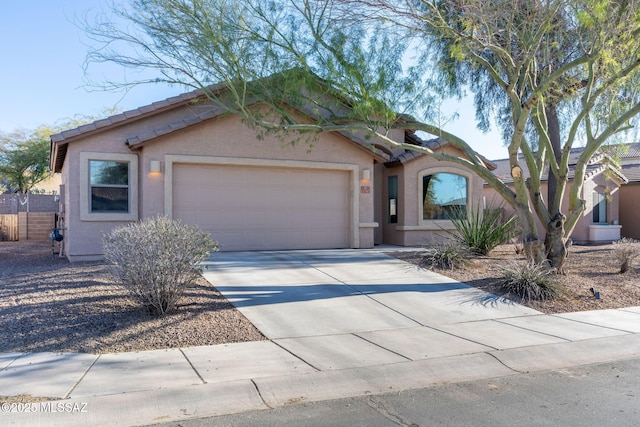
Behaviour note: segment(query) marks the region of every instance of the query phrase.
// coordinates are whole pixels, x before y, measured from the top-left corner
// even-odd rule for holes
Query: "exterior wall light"
[[[361,174],[362,176],[362,180],[367,181],[369,181],[371,177],[371,173],[370,169],[363,169]]]
[[[161,171],[161,166],[160,161],[155,160],[151,160],[153,161],[150,161],[150,173],[159,174]]]

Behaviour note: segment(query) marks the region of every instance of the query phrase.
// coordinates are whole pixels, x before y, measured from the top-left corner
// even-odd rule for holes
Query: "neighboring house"
[[[224,251],[333,248],[370,248],[377,244],[413,245],[430,243],[443,228],[452,228],[444,214],[455,206],[468,206],[474,194],[481,195],[483,180],[454,163],[436,161],[428,156],[405,150],[393,150],[384,144],[342,132],[325,132],[310,146],[303,143],[292,145],[270,135],[260,138],[236,116],[222,113],[220,108],[203,101],[203,94],[194,91],[51,136],[51,169],[62,174],[60,226],[64,228],[64,253],[71,261],[102,258],[102,236],[117,226],[144,218],[162,214],[199,226],[210,233]],[[432,149],[459,155],[458,150],[441,140],[423,141],[412,131],[391,131],[392,140],[428,145]]]
[[[623,205],[621,189],[629,182],[624,171],[614,165],[614,161],[608,156],[604,154],[598,154],[591,159],[587,166],[581,196],[586,202],[586,208],[576,225],[571,237],[573,241],[578,243],[597,242],[609,242],[621,239],[621,233],[632,221],[623,220],[621,209]],[[572,183],[575,170],[575,165],[583,149],[577,148],[571,150],[569,160],[569,181],[563,201],[562,212],[568,212],[568,196]],[[494,207],[501,206],[505,209],[506,216],[515,213],[512,208],[503,202],[494,189],[485,184],[484,193],[486,204]],[[492,161],[496,166],[494,173],[509,185],[513,185],[508,158]],[[541,191],[545,203],[547,199],[547,174],[542,177]],[[520,164],[523,168],[523,173],[526,178],[529,174],[523,159]]]
[[[61,177],[59,173],[55,173],[50,175],[47,179],[37,184],[34,189],[34,192],[41,194],[58,194],[60,188],[61,182]]]
[[[628,180],[628,183],[620,187],[619,204],[620,223],[622,226],[622,236],[635,239],[640,239],[640,220],[639,216],[640,210],[640,142],[618,146],[623,148],[614,156],[619,160],[621,167],[621,171]]]

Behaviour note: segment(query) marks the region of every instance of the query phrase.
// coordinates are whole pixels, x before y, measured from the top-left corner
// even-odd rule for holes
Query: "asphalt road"
[[[157,426],[186,427],[213,426],[369,426],[575,426],[640,426],[640,359],[631,359],[612,363],[591,365],[568,369],[510,376],[484,380],[434,386],[421,389],[388,394],[293,405],[262,411],[162,424]]]

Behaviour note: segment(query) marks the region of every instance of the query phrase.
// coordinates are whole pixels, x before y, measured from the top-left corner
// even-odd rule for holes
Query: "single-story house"
[[[629,182],[622,170],[614,164],[613,160],[606,154],[600,153],[593,157],[587,165],[581,197],[586,201],[586,208],[577,223],[571,237],[574,242],[579,243],[609,242],[621,239],[621,231],[627,226],[621,214],[622,196],[621,188]],[[576,163],[583,149],[577,148],[571,150],[569,160],[569,181],[563,201],[562,212],[568,212],[568,195],[574,177]],[[514,210],[508,205],[504,204],[494,189],[484,183],[484,197],[488,206],[503,207],[506,216],[513,214]],[[497,168],[493,171],[501,180],[509,185],[513,184],[509,159],[493,160]],[[547,201],[547,172],[542,176],[541,191],[544,200]],[[523,159],[520,163],[525,177],[530,176]]]
[[[640,240],[640,219],[638,215],[640,211],[640,143],[623,144],[615,156],[620,163],[622,173],[629,181],[620,187],[619,194],[619,219],[622,226],[621,236]]]
[[[444,228],[452,227],[445,213],[456,206],[468,206],[475,195],[482,194],[483,180],[456,163],[440,161],[416,152],[391,148],[382,141],[370,140],[345,132],[324,132],[312,144],[288,144],[278,137],[267,135],[261,138],[237,116],[226,113],[206,100],[201,92],[193,91],[51,136],[50,168],[62,175],[60,227],[64,229],[64,255],[72,261],[102,258],[102,236],[114,228],[140,219],[161,214],[198,226],[210,233],[224,251],[332,248],[370,248],[377,244],[412,245],[429,243]],[[457,149],[441,140],[424,141],[413,131],[397,130],[390,133],[392,139],[460,155]]]

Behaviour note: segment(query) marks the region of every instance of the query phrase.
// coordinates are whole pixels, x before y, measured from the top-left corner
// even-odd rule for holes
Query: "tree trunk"
[[[536,264],[540,264],[546,261],[545,250],[545,246],[538,238],[537,226],[532,212],[529,210],[528,205],[517,204],[515,208],[522,229],[523,247],[527,260]]]
[[[547,207],[551,220],[546,227],[545,245],[546,259],[548,260],[550,267],[555,269],[558,274],[564,274],[563,267],[568,254],[567,248],[564,235],[564,225],[566,218],[560,211],[561,207],[557,201],[558,179],[563,179],[555,176],[549,169],[547,184],[548,186],[547,203]],[[561,162],[562,154],[561,139],[559,121],[555,105],[550,105],[545,108],[548,124],[548,134],[551,145],[552,151],[550,155],[554,157],[557,163]]]
[[[525,236],[523,247],[527,260],[536,264],[541,264],[546,262],[545,251],[545,245],[539,240],[537,238],[533,239],[527,239]]]
[[[564,236],[564,228],[565,216],[559,213],[547,224],[545,244],[546,257],[549,263],[550,267],[555,269],[558,274],[564,274],[564,263],[568,255],[568,250]]]
[[[562,149],[559,120],[556,109],[554,105],[550,105],[545,108],[545,113],[547,117],[548,127],[548,135],[552,151],[549,155],[554,157],[557,163],[560,163],[562,158]],[[558,178],[549,169],[547,183],[547,201],[548,211],[551,217],[553,218],[560,214],[560,206],[555,206],[556,195],[558,184]]]

